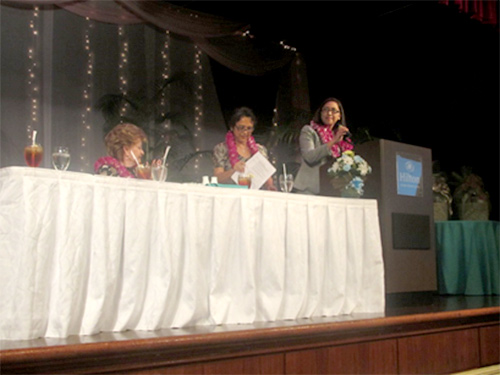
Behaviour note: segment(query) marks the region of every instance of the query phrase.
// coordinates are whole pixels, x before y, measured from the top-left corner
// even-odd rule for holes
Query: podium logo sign
[[[422,188],[422,162],[419,156],[415,156],[396,154],[397,178],[397,195],[414,196],[422,196],[423,189]]]

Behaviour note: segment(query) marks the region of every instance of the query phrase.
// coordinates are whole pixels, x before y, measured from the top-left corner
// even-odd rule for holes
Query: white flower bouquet
[[[364,193],[363,187],[366,176],[372,172],[371,166],[360,156],[355,154],[351,149],[343,152],[341,156],[335,160],[331,167],[327,171],[328,175],[332,178],[332,183],[337,189],[341,189],[341,196],[362,196]]]

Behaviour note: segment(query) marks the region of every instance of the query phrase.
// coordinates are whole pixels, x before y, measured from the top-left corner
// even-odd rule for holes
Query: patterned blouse
[[[215,146],[213,152],[213,156],[214,168],[224,168],[225,171],[231,169],[232,167],[229,157],[228,149],[226,142],[221,142]],[[257,144],[260,153],[268,160],[268,154],[267,149],[263,145]],[[239,160],[247,161],[250,158],[245,158],[238,154]]]
[[[94,170],[96,174],[110,176],[136,178],[135,172],[135,168],[127,168],[116,159],[107,155],[106,157],[102,157],[97,160],[94,165]]]

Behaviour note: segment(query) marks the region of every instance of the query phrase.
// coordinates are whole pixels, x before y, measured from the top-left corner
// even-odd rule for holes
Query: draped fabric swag
[[[260,44],[243,33],[250,27],[245,24],[231,21],[224,18],[180,7],[166,2],[121,0],[109,1],[94,1],[86,0],[77,2],[65,0],[14,0],[9,3],[18,3],[44,5],[55,5],[78,15],[102,22],[121,24],[148,23],[160,28],[191,39],[210,57],[231,69],[247,75],[261,75],[284,66],[292,60],[295,54],[291,51],[283,49],[281,45],[267,44]]]
[[[132,121],[144,127],[149,136],[147,161],[164,153],[165,143],[172,146],[169,156],[169,174],[173,181],[198,181],[197,174],[213,167],[211,161],[205,157],[196,164],[193,155],[199,150],[209,150],[225,136],[226,127],[212,77],[209,57],[187,38],[151,26],[145,23],[120,25],[95,21],[53,6],[34,9],[30,6],[8,6],[1,2],[1,78],[0,167],[24,165],[23,148],[29,140],[33,130],[38,130],[37,139],[45,149],[42,167],[51,168],[51,149],[59,145],[69,146],[71,157],[69,170],[92,173],[94,161],[105,153],[104,136],[107,128],[112,125],[106,123],[104,113],[97,104],[105,97],[125,95],[136,107],[129,106],[124,115]],[[158,90],[166,85],[167,79],[171,80],[160,98],[157,94]],[[161,113],[168,114],[168,120],[161,121]],[[107,109],[112,106],[108,100]]]
[[[161,1],[109,0],[105,1],[85,0],[2,0],[3,13],[25,14],[20,23],[6,22],[2,27],[3,37],[11,40],[16,33],[23,43],[4,43],[2,47],[19,49],[16,54],[3,57],[18,71],[3,83],[3,110],[0,142],[3,149],[0,155],[0,167],[23,164],[21,153],[22,143],[26,138],[23,123],[28,121],[29,98],[22,96],[27,74],[15,61],[25,57],[22,48],[30,43],[27,19],[34,4],[46,15],[52,13],[49,23],[41,22],[41,41],[39,56],[42,71],[37,77],[44,85],[40,120],[38,130],[46,148],[61,143],[69,145],[72,150],[71,170],[91,172],[91,163],[104,152],[102,145],[102,132],[96,131],[99,113],[92,113],[94,129],[91,134],[70,134],[69,129],[75,130],[79,121],[71,114],[86,110],[77,103],[78,84],[82,85],[86,71],[82,66],[86,57],[77,51],[67,52],[82,46],[81,36],[83,24],[95,21],[93,46],[109,56],[105,59],[96,55],[93,105],[103,94],[117,93],[118,59],[115,27],[120,26],[127,27],[132,36],[134,53],[130,58],[130,91],[137,92],[147,85],[153,93],[153,71],[163,66],[156,56],[163,46],[158,45],[162,32],[168,31],[172,37],[170,52],[172,76],[190,69],[192,62],[191,51],[194,46],[202,52],[203,75],[203,124],[195,125],[195,116],[188,112],[196,107],[196,94],[190,92],[180,83],[172,84],[170,110],[183,116],[181,127],[203,127],[205,135],[197,140],[198,147],[171,149],[170,158],[179,160],[193,152],[210,150],[221,140],[226,129],[210,71],[208,56],[229,69],[245,75],[262,76],[280,70],[282,79],[276,102],[276,113],[283,114],[279,117],[280,125],[290,125],[284,114],[309,111],[309,96],[305,63],[298,53],[279,44],[256,38],[248,33],[249,25]],[[80,151],[79,139],[86,139],[86,150]],[[204,157],[204,170],[211,167],[209,160]],[[194,181],[191,177],[182,176],[178,181]],[[74,77],[73,85],[61,76]],[[50,158],[45,156],[45,166],[50,167]],[[4,68],[3,76],[11,74]],[[83,154],[88,155],[83,165]],[[53,32],[49,25],[54,22]],[[65,19],[74,19],[73,24]]]

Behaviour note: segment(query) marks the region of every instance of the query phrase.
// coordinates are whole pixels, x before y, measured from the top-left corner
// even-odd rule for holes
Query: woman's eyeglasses
[[[322,111],[322,113],[329,113],[331,112],[333,114],[337,114],[341,112],[337,109],[333,108],[323,108]]]
[[[239,131],[240,132],[250,132],[250,133],[254,131],[254,127],[247,127],[242,125],[238,125],[234,127],[236,128],[235,129]]]

